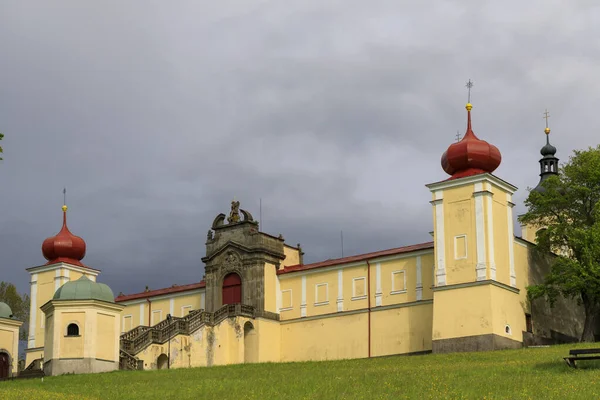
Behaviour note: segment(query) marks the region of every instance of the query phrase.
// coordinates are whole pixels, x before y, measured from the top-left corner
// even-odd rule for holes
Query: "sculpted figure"
[[[229,223],[236,223],[240,221],[240,217],[239,210],[240,203],[241,202],[233,200],[231,204],[231,211],[228,220]]]

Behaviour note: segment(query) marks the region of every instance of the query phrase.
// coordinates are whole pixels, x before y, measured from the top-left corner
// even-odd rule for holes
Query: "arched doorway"
[[[258,362],[258,337],[255,329],[253,325],[249,320],[244,325],[244,363],[254,363]]]
[[[236,273],[231,273],[226,275],[223,281],[222,292],[222,305],[240,303],[242,298],[241,294],[242,284],[240,276]]]
[[[168,357],[167,355],[163,353],[157,359],[157,368],[160,369],[167,369],[168,365]]]
[[[10,355],[5,352],[0,352],[0,379],[4,379],[9,377],[10,359]]]

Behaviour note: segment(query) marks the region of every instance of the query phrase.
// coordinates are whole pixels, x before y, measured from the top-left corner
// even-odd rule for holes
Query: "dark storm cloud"
[[[69,227],[88,241],[87,264],[103,270],[102,277],[118,294],[201,280],[205,235],[215,215],[227,211],[234,196],[259,219],[259,198],[263,204],[262,227],[271,234],[282,233],[290,244],[302,243],[308,262],[340,256],[340,231],[344,230],[344,255],[427,241],[432,229],[430,195],[424,184],[445,179],[439,163],[441,154],[465,126],[465,80],[473,78],[474,130],[480,137],[499,146],[504,160],[496,174],[519,187],[516,212],[522,212],[527,187],[537,184],[539,147],[544,143],[542,111],[550,108],[553,141],[565,161],[572,149],[594,145],[600,83],[595,77],[598,66],[598,8],[585,2],[505,2],[486,5],[480,2],[420,1],[229,1],[215,2],[57,2],[4,2],[0,4],[0,131],[5,132],[5,160],[0,166],[1,199],[0,226],[0,279],[15,282],[21,290],[28,290],[25,268],[42,263],[40,243],[59,229],[62,185],[68,186]]]

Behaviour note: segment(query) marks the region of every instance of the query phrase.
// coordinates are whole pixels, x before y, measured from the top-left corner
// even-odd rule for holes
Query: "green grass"
[[[107,400],[112,399],[292,399],[404,399],[596,399],[600,398],[600,363],[582,362],[579,369],[568,368],[562,358],[572,348],[597,347],[592,345],[572,345],[504,351],[415,356],[398,356],[370,359],[337,361],[273,364],[238,365],[207,368],[178,369],[157,371],[121,371],[99,374],[46,377],[42,383],[41,379],[0,382],[0,400],[89,399]]]

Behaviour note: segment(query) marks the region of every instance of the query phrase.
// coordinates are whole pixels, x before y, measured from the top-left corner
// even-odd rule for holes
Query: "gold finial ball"
[[[471,103],[467,103],[465,107],[467,111],[471,111],[472,107],[473,107]]]
[[[68,208],[66,205],[63,205],[62,208],[63,212],[66,212]]]
[[[547,135],[548,134],[550,133],[550,128],[548,127],[546,127],[544,131]]]

